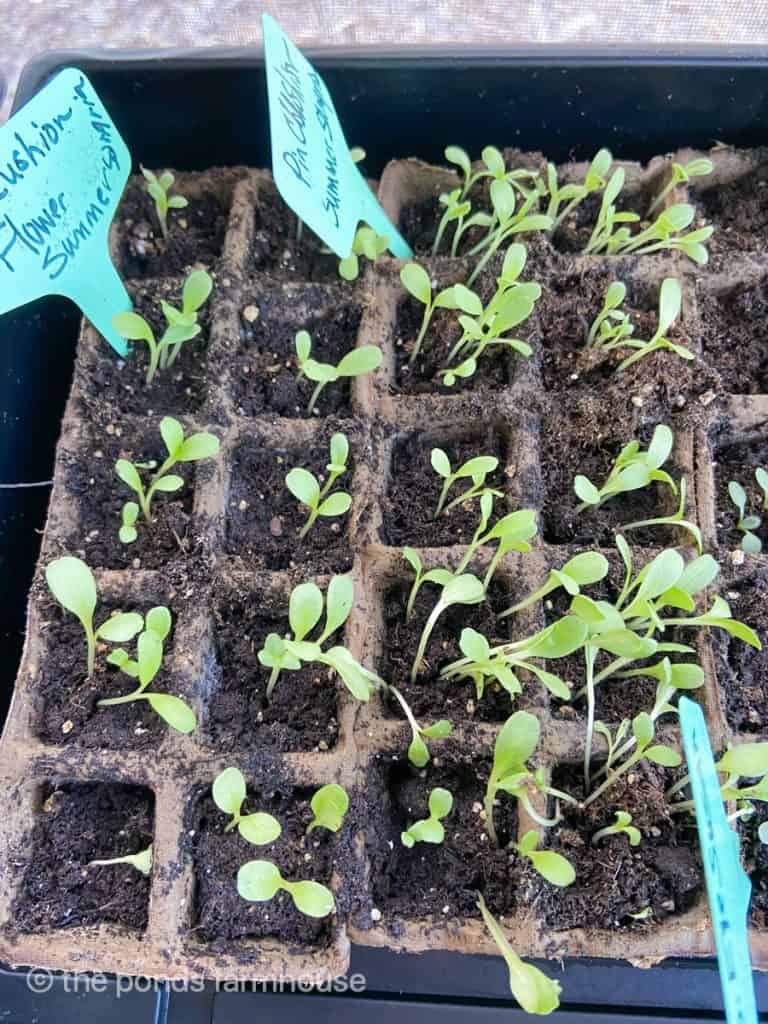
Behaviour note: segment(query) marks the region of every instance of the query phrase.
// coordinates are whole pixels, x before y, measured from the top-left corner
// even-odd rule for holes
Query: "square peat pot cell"
[[[334,916],[315,918],[298,912],[288,892],[280,891],[270,900],[262,902],[248,901],[239,895],[236,884],[239,869],[251,860],[266,860],[278,865],[282,876],[291,881],[310,880],[330,888],[334,875],[345,871],[351,856],[350,846],[328,829],[318,828],[306,833],[314,816],[310,807],[311,789],[281,785],[278,780],[266,788],[248,790],[242,813],[261,813],[270,815],[279,823],[280,831],[276,839],[258,847],[248,842],[237,829],[226,830],[231,818],[217,807],[210,793],[201,793],[187,808],[185,845],[191,849],[194,877],[194,892],[191,925],[196,946],[204,945],[206,952],[232,954],[240,943],[250,940],[276,940],[288,947],[321,947],[330,945],[333,933]]]
[[[117,925],[135,932],[142,932],[147,925],[151,876],[128,863],[99,865],[92,862],[136,855],[146,850],[153,843],[154,823],[154,794],[141,786],[104,782],[62,782],[43,785],[38,793],[27,853],[29,860],[12,908],[13,926],[17,932],[54,932],[58,930],[105,924]]]
[[[701,331],[703,357],[720,375],[722,390],[731,395],[768,395],[768,278],[761,276],[757,280],[732,282],[716,289],[708,289],[702,280],[697,281],[697,302]]]
[[[722,552],[732,555],[740,548],[748,533],[764,547],[768,544],[768,517],[765,513],[765,507],[768,502],[768,433],[762,432],[744,439],[727,441],[715,447],[713,460],[715,473],[714,512],[718,544]],[[746,496],[744,515],[756,519],[747,531],[738,527],[742,515],[730,496],[729,487],[732,483],[741,486]],[[766,489],[760,486],[759,480],[763,481]]]
[[[363,308],[361,300],[353,289],[311,284],[304,286],[293,285],[266,290],[245,286],[242,291],[243,304],[240,321],[240,344],[235,356],[231,382],[232,397],[238,415],[249,417],[273,414],[290,419],[349,415],[351,407],[350,378],[342,378],[323,387],[318,397],[313,401],[317,385],[299,374],[295,339],[296,333],[303,329],[310,334],[312,344],[311,357],[317,361],[337,365],[345,354],[356,346]]]
[[[276,447],[273,439],[268,445],[258,438],[246,436],[233,453],[226,513],[226,549],[229,554],[241,556],[248,565],[271,571],[295,570],[299,567],[306,572],[317,574],[346,573],[352,568],[353,554],[350,539],[350,512],[332,516],[318,516],[305,531],[310,519],[310,509],[298,501],[286,485],[286,476],[292,469],[301,468],[313,474],[322,489],[328,481],[330,431],[324,430],[302,445]],[[347,493],[355,499],[354,479],[356,442],[350,439],[346,472],[337,477],[329,493]]]
[[[233,577],[217,586],[213,610],[213,661],[204,726],[207,741],[219,752],[258,747],[277,753],[301,751],[327,751],[336,746],[339,734],[339,682],[333,671],[320,663],[305,664],[297,671],[282,672],[268,697],[270,670],[259,663],[258,654],[269,634],[289,635],[288,604],[291,588],[288,581],[254,583],[249,577]],[[337,633],[328,638],[328,646],[344,641]]]
[[[749,561],[742,569],[731,571],[718,588],[730,606],[732,614],[737,620],[749,624],[763,641],[763,647],[760,651],[721,630],[714,631],[713,642],[718,685],[728,724],[738,734],[743,734],[746,740],[768,737],[768,647],[765,643],[768,626],[768,571],[764,565],[752,566]]]
[[[370,768],[364,797],[366,814],[365,837],[371,876],[371,898],[384,927],[396,937],[402,930],[402,921],[423,923],[426,928],[454,927],[479,916],[475,895],[480,891],[494,913],[509,916],[517,910],[522,872],[520,858],[506,846],[517,839],[518,825],[515,801],[502,798],[494,816],[499,842],[492,843],[486,830],[483,803],[491,760],[449,739],[441,744],[427,771],[416,769],[400,752],[380,753]],[[439,845],[419,841],[409,848],[403,841],[403,834],[416,822],[429,817],[429,794],[437,787],[448,791],[453,796],[452,808],[442,821],[446,839]]]

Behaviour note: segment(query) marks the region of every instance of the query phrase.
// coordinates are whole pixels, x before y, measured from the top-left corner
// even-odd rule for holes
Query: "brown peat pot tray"
[[[717,229],[706,269],[674,255],[610,258],[576,255],[582,224],[570,223],[552,240],[529,236],[525,278],[539,281],[544,292],[525,334],[535,350],[529,361],[503,356],[454,393],[410,376],[402,353],[415,328],[395,259],[382,258],[351,285],[337,279],[334,262],[307,238],[297,246],[294,225],[267,172],[240,168],[177,175],[178,188],[191,202],[160,253],[140,180],[132,179],[112,230],[111,249],[140,311],[177,298],[191,266],[204,265],[215,279],[200,341],[185,346],[178,372],[142,386],[143,350],[123,363],[86,322],[81,329],[74,379],[57,452],[53,493],[30,603],[25,650],[0,748],[0,780],[5,796],[0,832],[0,959],[8,963],[165,977],[329,978],[347,970],[350,942],[413,951],[495,952],[473,905],[479,887],[521,957],[614,957],[647,967],[667,957],[712,955],[713,943],[694,832],[667,819],[636,852],[608,842],[589,858],[582,833],[599,822],[568,819],[550,838],[584,870],[569,891],[554,890],[504,850],[488,851],[478,812],[497,728],[514,709],[503,691],[475,705],[470,689],[437,683],[438,666],[455,655],[456,623],[440,622],[428,674],[409,690],[403,670],[414,649],[401,612],[410,577],[399,547],[415,542],[426,565],[458,563],[473,523],[459,507],[447,530],[432,523],[433,485],[428,450],[437,443],[454,457],[493,450],[501,457],[496,480],[509,509],[536,508],[540,527],[531,553],[504,559],[485,606],[471,610],[475,628],[498,631],[490,615],[541,583],[550,569],[586,546],[603,548],[615,567],[612,529],[645,507],[621,501],[575,522],[572,477],[579,470],[598,478],[625,441],[665,421],[676,431],[672,463],[689,480],[687,511],[724,567],[716,585],[743,618],[765,635],[767,560],[759,555],[739,566],[722,481],[767,461],[768,425],[764,348],[768,155],[762,151],[714,151],[715,172],[688,195],[682,187],[668,201],[690,201]],[[84,558],[97,574],[101,609],[169,605],[175,626],[164,665],[165,690],[183,695],[196,709],[199,727],[188,737],[171,731],[137,704],[97,710],[98,692],[84,680],[82,634],[49,596],[41,570],[64,552]],[[287,628],[287,597],[295,583],[351,571],[356,595],[344,642],[365,665],[402,684],[419,717],[454,721],[454,737],[433,745],[433,762],[421,773],[408,765],[408,730],[396,710],[377,698],[358,705],[336,678],[283,679],[268,710],[262,702],[266,675],[255,657],[267,632]],[[229,764],[244,771],[254,804],[274,811],[285,824],[275,859],[333,887],[338,910],[328,921],[310,924],[283,902],[248,904],[232,896],[237,865],[262,854],[232,834],[210,800],[211,780]],[[116,457],[153,457],[163,414],[220,437],[220,457],[185,467],[187,488],[163,504],[155,544],[119,545],[116,528],[125,493],[112,472]],[[673,273],[683,283],[683,314],[676,333],[697,355],[691,364],[659,352],[617,378],[614,358],[586,353],[577,343],[611,279],[624,280],[633,316],[655,315],[659,283]],[[714,746],[768,736],[767,658],[702,634],[698,649],[707,680],[699,692]],[[337,429],[350,437],[352,510],[336,530],[324,524],[302,545],[295,544],[296,510],[282,492],[282,476],[294,464],[322,471],[329,437]],[[435,229],[436,196],[453,179],[449,171],[410,159],[388,164],[377,188],[386,210],[417,245]],[[381,345],[385,358],[379,372],[324,391],[317,416],[306,418],[307,386],[295,384],[293,335],[306,326],[322,359],[362,343]],[[552,778],[573,785],[583,748],[583,708],[564,708],[537,686],[516,702],[541,718],[542,742],[536,758]],[[405,850],[398,840],[405,823],[423,815],[428,789],[441,783],[453,791],[457,808],[443,848]],[[304,839],[310,793],[332,780],[348,788],[353,802],[342,832]],[[619,796],[594,813],[625,805],[646,825],[667,779],[640,768]],[[74,849],[82,863],[115,855],[130,840],[132,851],[154,842],[154,867],[148,880],[121,866],[73,873],[67,857]],[[627,164],[626,202],[647,203],[665,182],[672,157]],[[658,531],[634,537],[639,561],[687,537]],[[755,966],[768,968],[768,938],[756,905],[750,939]],[[426,260],[438,281],[464,280],[470,270],[463,260]],[[641,679],[629,710],[609,694],[600,715],[614,721],[643,707]],[[502,804],[498,823],[509,839],[532,824]],[[510,631],[544,623],[539,605],[501,623]],[[653,906],[653,922],[627,923],[645,904]],[[560,166],[559,175],[581,180],[587,165]],[[482,295],[499,269],[492,264],[476,287]],[[541,154],[518,154],[518,162],[539,165]]]

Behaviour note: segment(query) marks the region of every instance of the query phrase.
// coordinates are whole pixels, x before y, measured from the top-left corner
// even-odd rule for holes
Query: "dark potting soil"
[[[193,266],[202,264],[209,271],[221,255],[225,236],[228,210],[216,194],[208,192],[199,198],[189,198],[188,206],[180,210],[170,210],[168,214],[168,239],[163,237],[156,214],[154,201],[148,196],[145,185],[138,183],[129,185],[121,202],[119,216],[120,235],[119,268],[123,276],[134,279],[164,277],[184,273]],[[184,194],[172,186],[171,193]]]
[[[146,849],[153,841],[154,819],[154,797],[151,791],[138,786],[104,783],[65,783],[53,788],[47,786],[42,795],[42,805],[29,838],[30,862],[13,908],[14,924],[22,933],[114,922],[132,929],[143,930],[147,923],[150,879],[129,864],[89,866],[91,861],[135,854]]]
[[[95,341],[95,349],[80,364],[84,370],[82,389],[87,407],[83,414],[98,426],[107,427],[117,413],[139,416],[189,415],[198,410],[205,399],[207,387],[207,350],[211,318],[210,298],[197,315],[202,331],[197,337],[183,344],[179,355],[171,366],[157,373],[151,384],[145,383],[150,354],[146,343],[139,341],[131,342],[129,355],[123,360],[99,335]],[[162,299],[180,309],[183,281],[179,278],[170,278],[145,284],[133,285],[130,289],[134,303],[134,311],[150,323],[157,340],[161,338],[167,326],[161,307]]]
[[[153,461],[159,466],[168,455],[159,432],[159,418],[151,428],[113,424],[90,446],[84,447],[75,455],[67,453],[63,457],[66,490],[78,507],[77,519],[66,534],[58,538],[62,553],[76,553],[93,568],[124,569],[161,569],[173,559],[189,556],[200,543],[192,516],[193,496],[196,464],[185,463],[176,466],[173,472],[185,479],[184,488],[172,493],[156,493],[151,505],[152,517],[151,527],[141,515],[136,524],[138,537],[132,544],[123,544],[119,538],[122,506],[128,501],[136,501],[136,495],[116,476],[115,463],[121,457],[138,464]],[[138,470],[147,486],[153,470]]]
[[[425,725],[445,717],[454,724],[462,721],[505,721],[514,709],[531,705],[531,699],[526,691],[514,699],[496,683],[487,685],[483,698],[478,702],[474,684],[466,680],[446,680],[440,678],[440,670],[462,656],[457,642],[463,628],[472,628],[483,634],[490,643],[516,639],[516,617],[499,620],[494,617],[524,595],[511,593],[506,583],[493,579],[485,600],[477,605],[453,605],[442,614],[431,634],[417,679],[411,683],[411,668],[424,626],[435,604],[437,589],[426,583],[418,593],[411,618],[406,620],[405,611],[410,590],[410,582],[396,583],[386,592],[384,600],[384,629],[385,647],[379,674],[402,693],[418,721]],[[390,701],[390,711],[402,718],[400,706],[393,697]]]
[[[503,848],[517,837],[517,813],[515,800],[503,798],[496,809],[495,822],[501,845],[494,846],[487,835],[483,807],[485,787],[491,766],[490,759],[474,754],[450,739],[442,743],[425,769],[419,770],[409,763],[403,753],[379,755],[368,776],[366,788],[366,845],[371,864],[373,904],[382,914],[382,923],[397,935],[399,919],[415,920],[477,917],[476,892],[481,892],[493,914],[513,913],[518,902],[520,862],[516,852]],[[402,844],[401,834],[418,820],[428,817],[429,794],[435,786],[449,790],[454,798],[451,813],[442,821],[446,834],[443,844],[416,843],[410,850]]]
[[[768,518],[763,509],[764,496],[755,479],[755,469],[762,468],[768,472],[768,439],[757,439],[749,442],[738,442],[716,449],[715,460],[715,491],[717,536],[720,547],[732,550],[740,547],[743,536],[736,526],[740,514],[728,495],[728,485],[732,480],[740,483],[747,493],[746,515],[756,515],[762,519],[761,526],[753,531],[762,541],[764,546],[768,546]]]
[[[571,886],[559,889],[539,878],[537,906],[547,926],[557,930],[581,927],[606,928],[649,926],[690,908],[702,890],[703,876],[697,855],[698,845],[696,830],[685,815],[672,815],[663,795],[671,780],[668,772],[647,762],[640,762],[584,811],[562,802],[563,822],[546,834],[549,847],[565,856],[576,870],[576,879]],[[592,846],[591,839],[598,830],[614,822],[617,808],[627,811],[642,834],[641,845],[632,848],[626,835],[613,835]],[[583,795],[582,766],[559,765],[553,775],[552,785],[580,799]],[[643,913],[648,907],[652,911],[647,921],[634,921],[629,915]]]
[[[469,543],[478,525],[480,510],[479,498],[456,506],[435,519],[434,515],[444,480],[431,468],[431,450],[436,447],[445,451],[454,471],[470,459],[481,455],[494,456],[500,461],[498,467],[486,477],[486,486],[505,492],[507,452],[504,440],[493,428],[480,426],[471,436],[463,436],[456,440],[443,437],[438,433],[415,432],[394,441],[387,491],[383,505],[382,537],[385,543],[399,547],[405,544],[418,547],[444,546]],[[473,485],[471,479],[466,478],[453,483],[445,503],[449,504]],[[502,498],[495,498],[491,525],[507,511]]]
[[[691,229],[710,223],[716,227],[707,244],[710,254],[709,266],[715,270],[728,270],[728,261],[731,254],[761,252],[764,248],[765,233],[768,228],[768,160],[764,149],[759,152],[761,161],[754,170],[729,184],[706,188],[697,188],[695,178],[690,187],[691,201],[695,203],[698,216]]]
[[[628,424],[624,430],[616,424],[617,410],[604,407],[599,415],[604,420],[611,417],[614,423],[605,434],[593,403],[572,404],[566,413],[552,413],[542,424],[541,450],[544,490],[542,513],[544,539],[549,543],[613,547],[615,534],[632,522],[661,517],[676,511],[678,500],[669,487],[661,483],[615,496],[599,507],[576,511],[581,503],[572,487],[576,474],[583,474],[599,488],[605,483],[614,461],[624,444],[635,437],[646,447],[653,430]],[[667,525],[635,529],[627,533],[627,539],[633,545],[662,547],[673,543],[673,531]],[[664,468],[679,485],[680,471],[674,466],[674,450]]]
[[[738,830],[741,838],[742,854],[745,866],[752,884],[752,891],[750,907],[750,923],[763,930],[768,928],[768,846],[761,842],[758,835],[759,826],[768,819],[768,807],[763,801],[754,801],[754,813],[748,819],[739,821]]]
[[[135,658],[135,640],[122,645],[98,642],[93,676],[87,677],[87,648],[83,628],[74,617],[52,601],[42,607],[43,623],[41,633],[44,654],[40,671],[33,684],[38,704],[36,731],[44,743],[64,744],[103,749],[157,749],[170,728],[151,708],[145,699],[114,706],[99,707],[98,700],[126,695],[136,689],[136,681],[106,661],[108,654],[121,645]],[[173,627],[165,643],[164,664],[149,687],[152,692],[167,693],[191,700],[186,683],[169,670],[173,649]],[[136,601],[129,596],[119,604],[108,600],[100,600],[94,620],[96,627],[116,611],[134,611],[144,614],[154,605],[168,603],[163,595],[144,595]],[[173,606],[169,604],[174,624],[176,620]]]
[[[298,789],[288,793],[277,791],[256,793],[250,789],[243,809],[244,813],[264,812],[276,817],[282,828],[281,835],[271,844],[257,847],[246,841],[237,830],[225,831],[230,818],[217,808],[211,796],[205,795],[197,802],[190,824],[194,832],[192,844],[196,882],[194,933],[214,950],[230,954],[232,940],[271,937],[287,943],[315,946],[328,940],[333,918],[316,919],[300,913],[287,892],[281,891],[271,901],[250,903],[238,894],[236,880],[240,867],[251,860],[267,860],[276,864],[284,878],[289,881],[310,880],[329,886],[333,869],[337,836],[324,828],[316,828],[308,836],[305,831],[314,817],[309,804],[312,794],[310,790]]]
[[[313,473],[322,485],[328,476],[329,440],[324,438],[316,446],[281,449],[265,447],[257,441],[246,441],[234,453],[227,519],[227,549],[230,554],[240,555],[258,567],[274,571],[300,567],[306,573],[327,574],[348,572],[352,566],[352,553],[349,540],[349,512],[342,516],[316,519],[305,538],[299,540],[298,533],[308,520],[308,509],[298,502],[285,485],[286,474],[294,467],[302,467]],[[336,479],[330,493],[350,492],[354,471],[354,454],[351,447],[347,472]]]
[[[768,355],[765,344],[765,324],[768,317],[768,283],[765,279],[756,284],[718,295],[699,289],[697,296],[698,311],[702,327],[702,344],[704,357],[720,374],[723,389],[730,394],[768,394]]]
[[[255,211],[254,237],[251,258],[251,267],[254,272],[267,274],[289,281],[318,281],[329,282],[340,281],[338,273],[339,258],[304,224],[300,227],[296,216],[285,203],[274,188],[261,187]]]
[[[311,358],[336,365],[356,344],[362,309],[358,302],[347,299],[329,300],[328,291],[309,289],[301,293],[301,304],[292,296],[277,291],[261,294],[254,299],[259,316],[252,324],[241,318],[241,344],[236,359],[232,384],[235,402],[241,415],[254,416],[269,412],[288,418],[304,418],[308,416],[308,405],[316,385],[304,377],[299,380],[294,335],[300,330],[308,330],[312,339]],[[345,412],[350,407],[350,380],[347,378],[325,385],[315,407],[314,415]]]
[[[751,626],[762,640],[765,647],[760,651],[720,630],[712,630],[713,647],[715,652],[718,685],[725,698],[726,714],[730,725],[741,732],[762,734],[768,731],[768,650],[765,646],[765,639],[768,634],[768,576],[760,570],[754,570],[729,581],[721,587],[721,595],[727,600],[734,618]]]
[[[237,749],[259,747],[275,752],[330,749],[336,744],[338,733],[338,688],[341,684],[332,670],[322,665],[304,665],[299,671],[283,671],[267,704],[266,692],[270,671],[259,663],[257,656],[268,634],[289,635],[288,610],[289,593],[276,593],[233,585],[219,597],[214,609],[215,676],[207,714],[208,740],[221,752]],[[328,647],[339,641],[335,633],[328,641]]]

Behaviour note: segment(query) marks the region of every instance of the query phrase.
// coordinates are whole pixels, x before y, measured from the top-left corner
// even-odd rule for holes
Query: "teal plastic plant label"
[[[411,258],[414,252],[389,219],[352,159],[330,95],[320,76],[269,15],[264,13],[263,24],[274,181],[285,203],[342,259],[350,254],[357,225],[362,221],[389,240],[388,248],[398,258]]]
[[[112,315],[132,309],[132,302],[108,255],[108,230],[131,168],[130,154],[91,84],[81,71],[71,67],[62,71],[0,129],[0,314],[48,294],[63,295],[73,300],[115,350],[125,356],[127,345],[111,326]]]
[[[680,697],[679,715],[705,872],[708,896],[716,943],[724,1006],[729,1024],[756,1024],[757,1018],[747,928],[747,915],[752,887],[740,861],[738,837],[728,824],[716,769],[701,707],[690,698]]]

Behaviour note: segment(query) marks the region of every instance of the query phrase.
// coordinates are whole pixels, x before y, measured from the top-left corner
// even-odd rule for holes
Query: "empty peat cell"
[[[144,851],[153,843],[154,821],[154,794],[146,788],[116,783],[66,783],[43,786],[27,849],[29,861],[12,912],[13,927],[20,932],[37,932],[110,923],[141,932],[147,924],[151,878],[129,864],[96,865],[91,862],[134,855]]]
[[[495,915],[514,914],[518,902],[520,871],[518,855],[506,848],[510,841],[517,841],[517,802],[500,794],[494,818],[499,844],[494,846],[487,833],[482,803],[491,766],[489,758],[474,755],[451,740],[446,740],[426,770],[417,770],[405,757],[379,755],[370,770],[365,792],[366,808],[366,846],[371,868],[372,901],[381,914],[381,923],[396,933],[400,919],[452,922],[458,919],[479,917],[475,896],[479,891]],[[453,800],[451,812],[441,821],[446,834],[441,845],[417,842],[410,849],[403,844],[401,834],[419,820],[429,817],[429,794],[436,787],[450,791]]]
[[[153,464],[156,470],[167,456],[156,418],[151,424],[145,420],[131,422],[122,420],[108,425],[108,431],[85,433],[83,443],[76,451],[60,450],[60,466],[68,498],[73,505],[74,517],[63,517],[61,529],[48,533],[48,546],[60,555],[78,550],[91,568],[120,569],[161,569],[187,556],[201,545],[200,533],[192,515],[195,483],[198,473],[206,473],[205,463],[178,463],[172,471],[185,481],[181,489],[167,493],[156,492],[151,503],[151,524],[141,515],[136,523],[137,539],[130,543],[122,543],[119,537],[124,503],[136,500],[136,494],[116,475],[115,464],[118,459],[127,459],[135,465]],[[137,468],[146,488],[153,475],[153,469]]]
[[[750,151],[755,164],[748,172],[729,183],[707,187],[707,177],[694,179],[689,186],[690,201],[696,206],[697,218],[692,227],[699,227],[706,223],[714,225],[716,229],[707,243],[710,255],[709,270],[728,271],[730,259],[735,255],[764,253],[768,223],[768,150],[763,148]]]
[[[647,762],[640,762],[583,811],[565,802],[559,803],[564,820],[546,833],[548,847],[566,857],[575,869],[577,879],[567,888],[557,888],[536,875],[529,896],[546,926],[558,931],[574,928],[630,929],[647,927],[691,908],[703,890],[703,877],[699,861],[697,832],[685,814],[672,815],[664,792],[674,780],[672,773]],[[551,785],[580,800],[585,796],[582,765],[558,764],[554,770]],[[599,830],[614,823],[617,808],[628,812],[643,838],[637,847],[632,847],[626,835],[611,835],[593,844],[592,839]]]
[[[697,293],[697,301],[701,330],[703,357],[720,375],[722,388],[730,394],[768,394],[768,279],[764,278],[757,283],[747,286],[742,285],[719,294],[708,292],[699,287]]]
[[[582,253],[590,240],[599,216],[604,192],[598,191],[586,197],[575,208],[560,224],[552,237],[552,242],[555,248],[564,253],[573,254]],[[641,223],[631,227],[632,233],[637,233],[650,223],[645,221],[650,198],[638,185],[628,185],[621,192],[616,205],[619,210],[636,214],[641,218]],[[561,173],[557,173],[561,187],[565,183]],[[544,207],[541,212],[547,212]]]
[[[334,672],[326,666],[315,664],[304,665],[298,671],[283,671],[269,700],[266,693],[271,671],[260,664],[258,654],[270,633],[289,636],[288,607],[289,594],[234,583],[221,588],[214,610],[214,667],[205,728],[209,742],[222,752],[245,748],[261,748],[276,752],[329,750],[335,746],[338,736],[338,683]],[[328,639],[328,646],[344,642],[337,632]]]
[[[310,413],[309,406],[317,385],[299,374],[294,335],[302,329],[310,333],[312,342],[311,357],[320,362],[336,365],[356,345],[362,310],[360,302],[341,292],[315,285],[300,290],[264,292],[247,299],[246,309],[252,305],[257,312],[255,320],[241,319],[240,344],[236,358],[232,385],[235,404],[240,415],[251,416],[272,413],[289,418],[303,418],[349,412],[351,399],[350,379],[346,378],[327,384],[317,398]]]
[[[331,938],[333,915],[319,920],[300,913],[287,892],[281,891],[273,899],[263,902],[247,901],[238,894],[236,880],[240,867],[253,859],[266,860],[277,865],[283,878],[289,881],[310,880],[329,887],[333,871],[338,868],[343,841],[334,833],[318,827],[308,835],[306,831],[313,819],[310,803],[312,791],[301,788],[263,791],[249,789],[242,813],[262,812],[272,815],[281,825],[281,833],[273,843],[257,847],[245,840],[236,829],[225,831],[230,818],[218,809],[209,793],[200,796],[187,813],[185,824],[191,839],[195,886],[192,928],[195,941],[205,943],[208,950],[231,954],[233,940],[272,939],[294,946],[326,946]]]
[[[457,435],[454,427],[447,435],[437,431],[415,431],[393,439],[386,494],[383,505],[382,538],[386,544],[395,546],[434,547],[469,543],[478,527],[480,511],[479,497],[453,506],[454,501],[473,487],[473,480],[467,477],[455,480],[445,498],[440,516],[434,517],[445,481],[431,466],[431,451],[437,447],[445,453],[454,472],[471,459],[486,456],[498,459],[498,466],[486,476],[485,485],[502,493],[494,498],[494,512],[490,521],[491,525],[508,511],[504,498],[506,481],[507,443],[501,432],[491,425]]]
[[[580,501],[574,490],[574,478],[579,474],[586,476],[598,489],[603,486],[622,447],[635,438],[646,449],[654,428],[633,431],[630,426],[622,437],[595,434],[597,419],[589,416],[590,406],[578,410],[572,409],[566,414],[553,414],[544,419],[541,430],[541,455],[543,499],[541,511],[543,539],[551,545],[584,544],[594,547],[613,547],[615,534],[631,523],[676,513],[679,499],[666,484],[655,482],[643,488],[614,496],[598,507],[588,507],[580,511]],[[666,525],[627,530],[626,538],[632,546],[664,547],[674,543],[674,532]],[[681,475],[673,453],[663,467],[677,483]],[[604,407],[601,413],[594,409],[594,416],[606,416]]]
[[[608,286],[620,277],[627,287],[626,298],[619,309],[629,316],[634,329],[633,337],[650,340],[657,327],[658,289],[644,286],[630,280],[606,259],[587,262],[582,261],[571,269],[559,266],[542,282],[543,292],[536,306],[540,332],[541,370],[546,392],[576,390],[588,386],[599,387],[614,375],[617,365],[633,350],[623,347],[608,352],[592,344],[587,344],[592,324],[602,310]]]
[[[188,272],[194,266],[202,265],[209,271],[222,254],[232,193],[231,175],[220,170],[209,173],[211,187],[186,190],[178,181],[169,191],[169,195],[184,194],[189,204],[181,210],[169,210],[167,218],[167,238],[161,231],[153,199],[147,193],[146,182],[132,181],[126,189],[117,214],[117,227],[119,240],[118,255],[119,268],[123,276],[132,279],[166,277]]]
[[[341,281],[338,271],[339,257],[328,248],[296,215],[285,203],[273,185],[259,185],[254,212],[254,235],[250,253],[250,270],[288,281],[337,282]]]
[[[87,404],[86,416],[100,426],[107,427],[116,413],[140,416],[191,415],[201,408],[206,396],[207,351],[212,318],[209,300],[197,313],[201,331],[197,337],[183,343],[178,355],[170,366],[157,372],[151,383],[146,382],[150,350],[144,341],[131,341],[129,354],[124,360],[98,335],[93,338],[86,358],[81,358],[82,375],[80,391]],[[134,311],[149,323],[156,339],[160,340],[168,326],[160,304],[164,300],[178,309],[182,304],[182,278],[171,278],[134,285],[129,288],[134,304]]]
[[[226,548],[228,553],[240,556],[257,568],[275,571],[301,567],[305,571],[318,574],[345,573],[351,569],[353,558],[349,535],[349,512],[339,516],[317,518],[303,539],[298,535],[308,521],[309,510],[298,502],[285,484],[285,477],[291,469],[301,467],[314,474],[322,488],[328,476],[329,440],[323,437],[311,445],[286,449],[267,447],[257,440],[246,441],[234,452],[226,519]],[[329,493],[350,492],[354,471],[354,446],[350,446],[347,471],[337,478]]]
[[[721,547],[734,550],[740,547],[744,534],[736,528],[741,514],[729,496],[728,487],[730,482],[736,482],[744,488],[747,498],[745,509],[746,516],[753,515],[761,519],[761,523],[751,531],[760,539],[764,547],[768,544],[768,518],[764,505],[768,500],[756,481],[755,473],[758,468],[768,472],[768,436],[746,441],[738,441],[716,448],[714,458],[715,480],[715,518],[718,542]]]
[[[732,637],[722,630],[712,630],[712,640],[715,653],[717,680],[729,725],[739,732],[750,734],[768,734],[768,572],[755,569],[729,581],[721,590],[721,594],[729,604],[733,617],[754,629],[763,644],[763,650],[759,651],[736,637]]]
[[[392,582],[383,595],[384,634],[379,674],[401,692],[419,722],[429,724],[439,719],[448,719],[454,724],[464,721],[505,721],[513,709],[513,698],[497,683],[488,683],[482,698],[478,699],[475,684],[468,679],[441,679],[440,671],[462,657],[458,642],[463,628],[471,628],[483,634],[491,644],[523,637],[516,630],[525,628],[520,617],[498,619],[497,615],[525,595],[497,576],[491,583],[484,602],[473,605],[451,605],[438,619],[429,637],[416,679],[411,682],[411,671],[425,625],[435,605],[439,591],[428,583],[420,588],[410,617],[406,617],[406,608],[411,588],[411,579]],[[530,702],[528,692],[514,698],[515,707],[527,707]],[[395,699],[391,698],[388,707],[393,714],[402,717],[402,709]]]
[[[110,651],[118,647],[126,649],[132,658],[136,657],[136,639],[122,644],[98,643],[93,674],[88,677],[86,637],[78,619],[47,598],[40,601],[41,628],[35,642],[40,644],[41,656],[39,668],[32,680],[35,707],[34,730],[44,743],[110,750],[123,749],[156,749],[164,740],[171,729],[151,708],[145,699],[112,706],[99,706],[99,700],[124,696],[136,690],[136,680],[106,661]],[[149,689],[156,692],[172,694],[191,702],[190,683],[172,671],[173,639],[177,624],[175,610],[165,594],[142,592],[140,596],[126,595],[125,599],[108,598],[99,600],[94,618],[97,627],[114,612],[137,612],[144,616],[152,606],[169,605],[172,617],[172,629],[165,641],[163,663]]]

